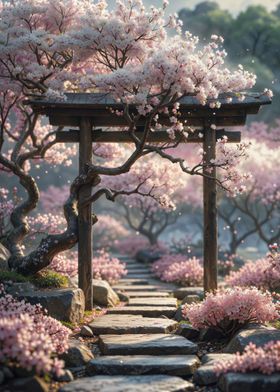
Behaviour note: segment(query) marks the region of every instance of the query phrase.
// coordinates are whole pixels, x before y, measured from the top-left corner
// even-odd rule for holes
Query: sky
[[[280,0],[266,0],[265,2],[262,0],[215,0],[221,7],[221,8],[230,10],[234,15],[245,9],[250,5],[254,5],[259,4],[265,5],[270,10],[275,9],[276,5],[280,3]],[[177,12],[181,9],[186,7],[190,8],[199,3],[203,0],[169,0],[169,11],[173,13],[173,12]],[[157,6],[162,4],[162,0],[143,0],[146,5],[153,5]],[[108,0],[109,5],[113,5],[115,2],[115,0]]]

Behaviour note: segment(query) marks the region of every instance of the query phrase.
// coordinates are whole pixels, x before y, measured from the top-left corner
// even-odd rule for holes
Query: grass
[[[27,277],[15,272],[11,271],[0,271],[0,283],[8,282],[8,281],[16,283],[24,283],[29,282],[33,284],[39,288],[63,288],[68,287],[68,280],[65,276],[50,270],[43,270],[33,276]]]

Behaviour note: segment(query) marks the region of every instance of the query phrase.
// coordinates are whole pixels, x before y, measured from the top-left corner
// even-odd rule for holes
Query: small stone
[[[59,392],[125,392],[144,392],[193,392],[195,388],[193,384],[178,377],[161,375],[147,375],[143,376],[102,376],[88,377],[80,379],[63,386],[59,390]]]
[[[214,328],[209,327],[211,328],[202,329],[200,332],[199,340],[202,341],[206,342],[210,342],[220,340],[226,339],[225,338],[224,334],[220,331]]]
[[[25,391],[40,392],[47,392],[48,390],[48,385],[40,378],[36,376],[32,377],[28,377],[20,378],[15,379],[7,385],[7,391],[12,392],[21,392]]]
[[[203,287],[185,287],[183,288],[175,289],[173,292],[174,297],[180,300],[183,300],[186,296],[191,295],[196,295],[200,298],[202,299],[204,295],[204,291]]]
[[[55,377],[55,380],[59,382],[69,382],[74,381],[74,377],[72,373],[69,369],[66,369],[64,372],[64,374],[58,377]]]
[[[116,291],[116,293],[118,296],[121,302],[128,302],[129,300],[129,296],[126,294],[120,291]]]
[[[229,373],[222,376],[219,380],[218,386],[222,392],[275,392],[280,391],[280,374],[276,373],[271,375],[265,375],[258,373],[248,373],[244,374],[238,373]]]
[[[201,301],[201,298],[197,295],[188,295],[182,300],[181,304],[183,305],[184,304],[188,304],[197,303]]]
[[[80,331],[80,335],[84,337],[92,337],[93,335],[92,330],[90,329],[91,328],[85,325],[83,325]]]
[[[84,295],[82,290],[77,288],[68,288],[64,289],[40,290],[24,293],[22,293],[18,298],[24,299],[28,302],[32,304],[40,303],[47,310],[49,315],[59,320],[64,321],[75,323],[79,323],[84,315],[85,303]]]
[[[94,279],[92,284],[93,284],[93,303],[102,306],[114,306],[118,304],[119,302],[119,298],[115,291],[113,290],[107,281]]]
[[[272,327],[268,327],[261,325],[252,324],[246,329],[244,329],[237,333],[231,340],[227,346],[224,351],[230,353],[243,352],[245,347],[251,342],[255,344],[257,347],[262,346],[271,341],[280,341],[280,330]]]
[[[69,348],[67,353],[63,353],[60,357],[65,361],[65,366],[68,367],[75,367],[82,366],[86,365],[89,360],[93,359],[93,355],[90,349],[84,344],[76,340],[70,340],[69,344]]]
[[[202,364],[195,372],[194,375],[194,381],[196,384],[206,386],[204,385],[209,385],[217,383],[218,379],[218,378],[215,371],[215,367],[218,362],[222,361],[222,362],[230,359],[234,356],[231,354],[208,354],[203,356],[201,360]]]
[[[199,336],[200,332],[200,331],[192,327],[191,325],[187,324],[180,324],[176,332],[176,334],[177,334],[185,338],[192,340],[197,340]]]
[[[186,319],[183,315],[183,307],[181,304],[177,309],[177,310],[174,317],[175,320],[180,322],[181,321],[187,320]]]

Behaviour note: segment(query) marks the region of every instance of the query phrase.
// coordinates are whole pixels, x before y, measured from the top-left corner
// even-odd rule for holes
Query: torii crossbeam
[[[29,102],[35,113],[48,116],[50,125],[68,127],[79,127],[75,129],[57,132],[56,137],[57,142],[74,143],[79,143],[79,172],[82,173],[86,164],[92,161],[92,142],[115,143],[134,142],[127,131],[108,131],[97,129],[97,127],[124,127],[128,126],[124,117],[117,116],[112,110],[122,110],[122,105],[116,102],[111,98],[102,94],[78,93],[68,93],[65,101],[52,100],[43,97]],[[187,97],[180,100],[180,121],[187,120],[187,126],[191,126],[197,130],[190,135],[186,142],[191,143],[203,143],[204,154],[206,164],[216,157],[216,140],[225,135],[230,143],[238,143],[241,139],[241,133],[236,131],[226,132],[224,128],[244,125],[248,114],[257,114],[261,106],[272,102],[265,96],[257,93],[248,95],[241,103],[234,94],[230,104],[226,98],[229,94],[220,96],[221,108],[211,109],[209,105],[203,106],[193,97]],[[216,170],[213,170],[209,178],[203,177],[204,232],[204,291],[211,291],[217,288],[218,229],[217,221],[216,180]],[[82,207],[83,201],[91,197],[91,186],[84,186],[79,193],[79,242],[78,246],[79,260],[79,287],[84,291],[87,311],[92,309],[92,212],[91,205]],[[156,143],[171,141],[166,131],[156,131],[151,133],[147,141]],[[161,114],[159,122],[164,125],[170,126],[169,117]],[[141,138],[141,127],[145,122],[145,118],[139,120],[140,130],[136,131],[137,135]],[[220,130],[214,130],[209,127],[214,123]]]

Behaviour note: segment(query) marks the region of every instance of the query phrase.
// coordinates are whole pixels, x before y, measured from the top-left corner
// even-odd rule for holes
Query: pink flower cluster
[[[4,292],[3,287],[0,287],[1,294],[0,301],[0,363],[24,368],[28,370],[33,370],[38,374],[55,373],[57,376],[63,374],[63,362],[53,357],[56,354],[60,354],[68,350],[68,338],[71,331],[59,322],[51,317],[47,316],[40,305],[32,305],[23,301],[18,301]]]
[[[162,280],[168,282],[173,282],[181,284],[187,286],[195,286],[201,284],[203,279],[203,269],[201,265],[201,261],[195,257],[191,258],[187,258],[182,255],[176,255],[168,254],[163,256],[160,260],[156,261],[152,266],[152,272],[158,277]]]
[[[237,353],[234,358],[229,360],[217,363],[216,367],[216,371],[218,375],[226,373],[231,372],[245,373],[255,371],[265,374],[271,374],[280,371],[280,341],[272,341],[261,347],[256,347],[256,345],[252,343],[248,344],[245,349],[243,354]]]
[[[277,306],[273,301],[271,294],[267,292],[262,292],[256,288],[242,288],[238,287],[230,289],[220,289],[213,293],[207,293],[206,297],[201,303],[197,304],[185,305],[183,312],[184,317],[188,318],[194,327],[200,329],[210,327],[215,328],[223,332],[226,336],[230,336],[238,330],[243,325],[251,322],[260,323],[264,323],[279,318],[279,314],[277,310]]]
[[[237,271],[233,271],[227,276],[225,280],[226,284],[233,287],[238,286],[244,287],[255,286],[260,289],[270,290],[272,291],[277,289],[280,285],[280,253],[278,252],[268,254],[265,258],[254,261],[250,261],[245,264],[241,269]]]
[[[125,267],[125,263],[120,262],[119,258],[111,257],[109,253],[104,250],[100,250],[97,256],[93,258],[93,279],[100,279],[108,281],[111,284],[117,282],[119,279],[127,274]],[[68,252],[61,253],[55,257],[50,265],[50,269],[67,276],[72,277],[76,276],[78,272],[78,255],[76,251]]]

